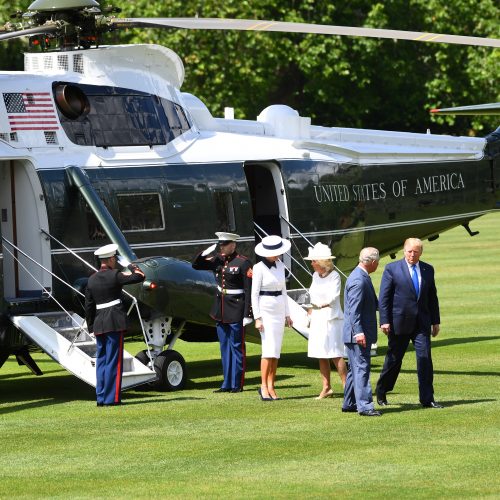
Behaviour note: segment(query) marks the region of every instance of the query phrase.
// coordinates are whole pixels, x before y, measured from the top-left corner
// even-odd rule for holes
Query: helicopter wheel
[[[173,350],[165,350],[157,356],[154,362],[154,367],[157,374],[157,379],[155,383],[155,389],[163,391],[177,391],[184,388],[186,381],[186,366],[185,361],[181,354]]]

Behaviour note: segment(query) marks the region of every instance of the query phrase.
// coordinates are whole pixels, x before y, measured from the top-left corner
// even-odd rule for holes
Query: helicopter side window
[[[217,191],[219,190],[213,192],[216,220],[216,227],[223,231],[235,231],[236,227],[234,209],[233,200],[231,191]]]
[[[123,232],[154,231],[165,230],[165,220],[163,207],[161,198],[159,193],[123,193],[117,195],[118,206],[119,212],[120,226]]]

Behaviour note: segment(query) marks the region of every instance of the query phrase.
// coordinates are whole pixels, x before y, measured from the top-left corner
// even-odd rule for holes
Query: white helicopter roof
[[[35,168],[54,168],[54,153],[57,148],[58,163],[92,166],[155,164],[169,162],[209,162],[312,158],[361,164],[431,161],[438,159],[444,161],[481,159],[486,141],[482,138],[456,137],[426,134],[315,126],[309,117],[302,117],[296,110],[284,105],[273,105],[263,110],[255,120],[234,120],[228,112],[228,118],[215,118],[201,100],[191,94],[179,92],[184,78],[184,70],[181,60],[172,50],[158,45],[131,45],[105,46],[94,49],[65,52],[30,53],[25,55],[25,72],[0,72],[3,96],[0,100],[0,158],[23,157],[36,157]],[[181,105],[191,119],[192,128],[167,144],[148,146],[99,147],[91,145],[78,145],[70,141],[59,121],[53,96],[53,83],[61,81],[80,84],[121,87],[148,93],[168,99]],[[42,96],[48,111],[48,125],[35,130],[14,129],[6,101],[24,95]]]

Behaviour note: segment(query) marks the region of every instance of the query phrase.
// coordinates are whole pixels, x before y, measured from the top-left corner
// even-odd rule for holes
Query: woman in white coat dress
[[[344,387],[346,381],[347,369],[344,359],[344,344],[342,340],[343,312],[340,303],[341,282],[339,273],[334,270],[333,259],[330,248],[322,243],[318,243],[313,247],[309,247],[309,254],[306,259],[311,261],[314,272],[311,286],[309,291],[312,308],[308,310],[310,317],[308,348],[308,357],[319,358],[319,363],[323,386],[322,390],[317,399],[321,399],[333,396],[330,377],[330,360],[332,358]]]
[[[269,401],[279,399],[275,391],[275,381],[277,368],[284,332],[284,325],[291,326],[292,322],[290,318],[287,300],[284,264],[279,260],[279,256],[288,251],[291,245],[289,241],[277,236],[267,236],[255,247],[255,254],[265,258],[253,267],[252,286],[251,296],[253,313],[255,320],[255,326],[261,335],[262,354],[261,359],[261,386],[258,391],[262,401]]]

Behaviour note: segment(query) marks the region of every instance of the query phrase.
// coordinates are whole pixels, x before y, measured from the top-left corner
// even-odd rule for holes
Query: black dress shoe
[[[243,392],[243,388],[234,388],[229,391],[232,393],[236,393]]]
[[[221,393],[230,392],[230,389],[224,388],[220,388],[213,391],[215,393]]]
[[[274,400],[270,397],[264,397],[262,394],[261,388],[258,388],[258,393],[260,397],[261,400],[264,401],[272,401]]]
[[[424,404],[421,405],[425,408],[444,408],[444,406],[440,404],[433,401],[432,402]]]
[[[97,407],[103,407],[104,405],[104,403],[100,402],[98,402],[96,403]]]
[[[386,398],[385,394],[383,395],[378,394],[376,400],[377,398],[377,404],[380,406],[386,406],[389,404]]]
[[[342,412],[347,413],[353,412],[351,413],[357,412],[357,408],[355,407],[352,407],[348,408],[342,408]]]
[[[370,416],[368,417],[382,416],[382,413],[376,410],[371,409],[373,410],[368,410],[359,412],[359,415],[362,416]]]

